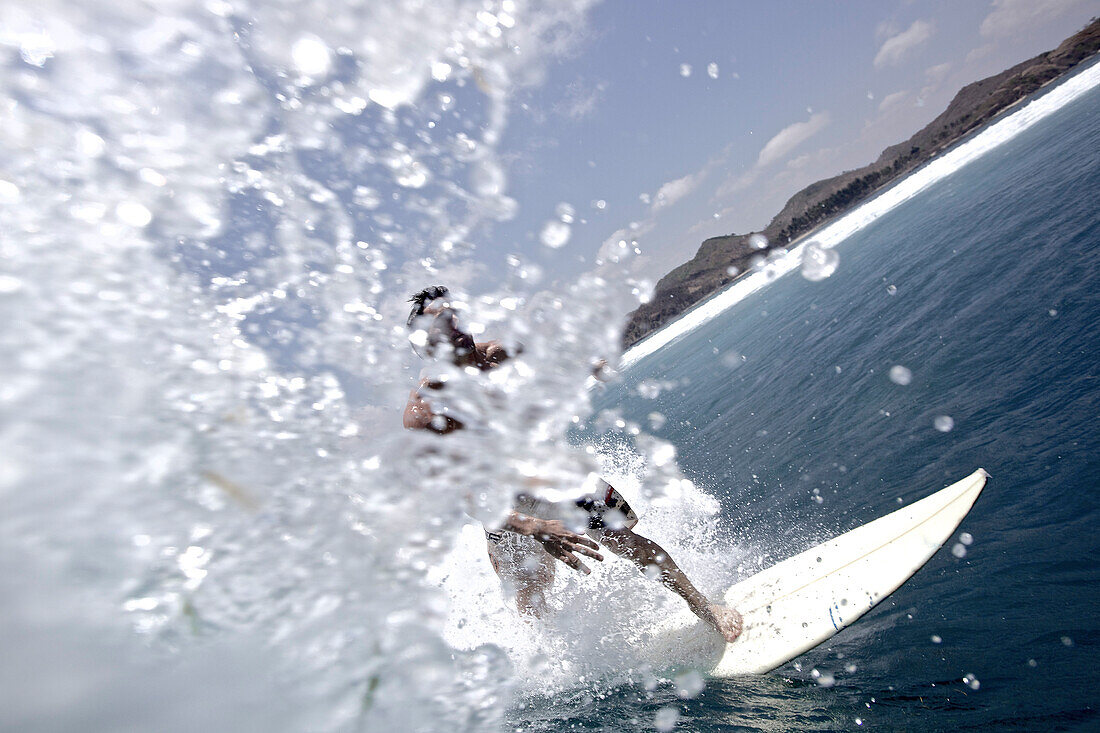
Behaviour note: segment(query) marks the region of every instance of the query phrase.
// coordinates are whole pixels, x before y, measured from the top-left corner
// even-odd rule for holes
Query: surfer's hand
[[[743,620],[741,614],[733,608],[714,604],[707,607],[708,614],[710,618],[706,619],[723,637],[727,643],[733,643],[740,635],[743,628]]]
[[[577,555],[583,555],[598,561],[603,561],[602,555],[597,552],[598,544],[587,537],[568,530],[560,520],[537,520],[537,524],[531,536],[540,542],[545,550],[552,556],[573,569],[586,574],[592,571],[583,563]]]

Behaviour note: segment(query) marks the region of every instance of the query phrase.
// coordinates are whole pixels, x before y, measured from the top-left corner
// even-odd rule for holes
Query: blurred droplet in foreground
[[[539,234],[540,242],[545,246],[555,249],[561,248],[569,241],[571,234],[571,228],[569,224],[559,220],[549,220],[543,224]]]
[[[903,386],[910,384],[912,380],[912,372],[907,368],[901,365],[894,365],[889,372],[889,378],[891,382]]]
[[[486,159],[479,161],[473,166],[470,176],[471,185],[476,193],[482,196],[493,196],[501,194],[505,188],[506,179],[503,170],[495,161]]]
[[[808,280],[816,282],[826,279],[836,271],[839,263],[839,254],[833,249],[826,249],[816,242],[811,242],[804,246],[801,267],[802,276]]]
[[[705,684],[703,677],[697,670],[690,670],[677,676],[674,681],[676,688],[677,695],[682,699],[692,699],[698,696],[704,688]]]
[[[670,707],[663,707],[657,711],[654,717],[654,727],[663,733],[667,733],[674,729],[680,717],[680,713],[676,708]]]

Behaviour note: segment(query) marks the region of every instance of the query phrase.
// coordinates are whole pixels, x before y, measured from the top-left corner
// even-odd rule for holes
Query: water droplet
[[[561,202],[556,206],[555,211],[556,216],[563,222],[567,224],[571,224],[574,222],[575,214],[575,210],[573,206],[565,202]]]
[[[372,210],[378,208],[381,204],[381,197],[377,191],[367,186],[359,185],[354,189],[353,198],[356,204],[368,210]]]
[[[736,277],[740,273],[740,269],[735,266],[729,266],[726,270],[726,274],[732,277]]]
[[[431,72],[433,80],[440,82],[446,81],[450,76],[452,69],[450,64],[443,62],[433,62],[431,65]]]
[[[942,639],[943,638],[938,635],[934,634],[929,638],[931,639],[932,643],[936,644],[940,644],[942,643]]]
[[[20,279],[10,275],[0,275],[0,294],[8,294],[17,292],[23,288],[23,283]]]
[[[1026,661],[1028,666],[1033,668],[1037,667],[1037,662],[1034,658],[1030,658]]]
[[[894,383],[903,386],[910,384],[912,379],[912,374],[909,369],[901,365],[894,365],[889,372],[889,379]]]
[[[980,683],[976,676],[971,673],[967,673],[963,678],[962,681],[972,689],[977,691],[980,687]]]
[[[592,207],[598,210],[602,210],[606,209],[607,205],[606,201],[602,199],[592,201]]]
[[[139,171],[139,177],[145,182],[158,187],[162,187],[166,185],[168,180],[164,175],[157,171],[150,168],[144,168]]]
[[[886,290],[887,294],[892,296],[897,294],[897,288],[895,285],[891,284],[886,286]]]
[[[653,450],[650,456],[653,465],[658,466],[663,466],[674,460],[676,453],[675,447],[670,443],[661,443],[658,447]]]
[[[973,537],[970,533],[966,532],[962,532],[959,537],[959,541],[964,545],[970,546],[973,542]]]
[[[498,196],[487,201],[484,206],[484,211],[498,221],[508,221],[514,218],[518,212],[519,208],[518,202],[513,198],[506,196]]]
[[[132,201],[120,202],[116,207],[115,213],[121,221],[131,226],[140,228],[149,224],[152,218],[152,213],[145,206],[140,203]]]
[[[685,78],[690,77],[692,70],[692,66],[686,63],[682,63],[679,68],[679,72],[681,76]]]
[[[571,228],[569,224],[558,220],[548,220],[542,227],[539,234],[539,238],[542,244],[548,247],[556,249],[565,245],[569,240],[571,233]]]
[[[653,380],[644,380],[637,385],[636,390],[639,395],[646,399],[654,399],[659,396],[661,389],[661,384]]]
[[[17,201],[21,194],[19,187],[7,180],[0,179],[0,202],[9,203]]]
[[[726,367],[730,369],[735,369],[739,367],[747,361],[747,357],[734,350],[725,353],[721,358],[721,363]]]
[[[43,67],[47,61],[53,57],[56,49],[55,43],[49,35],[41,31],[34,33],[23,33],[18,38],[20,46],[20,56],[25,63],[38,67]]]
[[[483,159],[473,165],[470,174],[470,181],[473,189],[479,196],[494,196],[502,193],[505,187],[505,175],[502,169],[493,160]]]
[[[1068,636],[1061,636],[1061,642],[1064,646],[1069,647],[1074,646],[1074,641]]]
[[[950,432],[954,426],[954,420],[950,416],[944,415],[939,415],[934,420],[934,425],[935,429],[941,432]]]
[[[675,678],[676,691],[678,696],[682,699],[691,699],[696,697],[703,691],[705,684],[702,676],[697,670],[689,670]]]
[[[850,674],[855,673],[858,669],[857,665],[853,663],[850,663],[845,666],[845,671]]]
[[[76,134],[76,141],[78,149],[86,156],[90,158],[97,158],[102,155],[106,147],[105,141],[98,135],[86,128],[82,128]]]
[[[663,707],[657,711],[654,717],[654,725],[657,730],[663,733],[667,733],[675,728],[680,716],[679,712],[676,708],[670,707]]]
[[[821,281],[832,275],[837,269],[839,262],[839,255],[835,250],[823,248],[818,242],[809,242],[804,247],[802,259],[801,272],[803,277],[811,281]]]
[[[957,558],[963,558],[967,553],[966,547],[960,543],[956,543],[952,548],[951,553]]]
[[[767,248],[769,242],[767,237],[761,233],[754,233],[749,236],[748,241],[750,247],[757,250],[761,250]]]
[[[708,75],[711,79],[717,79],[719,75],[719,68],[717,62],[710,62],[707,67],[707,71]]]
[[[410,155],[404,154],[394,167],[396,182],[401,186],[416,189],[423,187],[430,180],[430,173],[424,165]]]
[[[292,62],[300,74],[314,78],[326,76],[332,64],[332,53],[328,46],[318,37],[311,35],[305,35],[296,41],[292,46],[291,53]]]
[[[835,677],[831,672],[825,671],[821,671],[816,668],[811,670],[811,676],[816,680],[818,685],[822,687],[831,687],[835,685]]]

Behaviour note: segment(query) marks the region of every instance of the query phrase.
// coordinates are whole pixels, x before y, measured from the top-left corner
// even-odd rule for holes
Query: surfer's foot
[[[721,634],[727,643],[732,643],[740,636],[743,626],[743,620],[741,614],[733,608],[715,604],[707,607],[714,620],[715,629]]]

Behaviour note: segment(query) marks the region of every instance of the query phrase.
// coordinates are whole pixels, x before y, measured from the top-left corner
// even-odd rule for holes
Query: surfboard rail
[[[701,649],[702,633],[714,637],[704,655],[714,677],[767,673],[825,641],[869,611],[915,574],[950,538],[970,510],[985,485],[988,475],[981,467],[972,474],[920,500],[784,560],[732,586],[724,595],[724,603],[738,609],[744,618],[744,630],[737,640],[719,649],[720,639],[693,617],[675,616],[665,627],[661,642],[672,647],[681,644]]]

